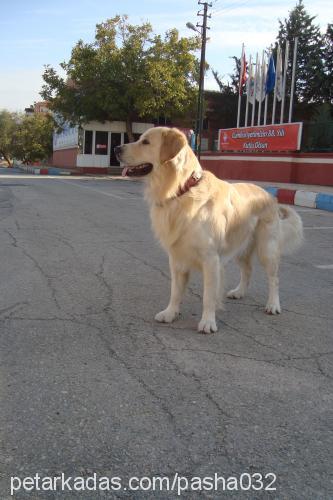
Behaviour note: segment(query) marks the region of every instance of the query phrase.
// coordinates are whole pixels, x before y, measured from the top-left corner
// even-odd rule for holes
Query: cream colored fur
[[[202,271],[204,284],[202,317],[198,326],[198,331],[206,333],[217,331],[215,312],[222,295],[223,285],[223,267],[228,260],[235,257],[240,265],[241,275],[240,282],[236,288],[228,292],[227,297],[237,299],[244,296],[250,279],[252,258],[255,251],[266,271],[268,278],[269,289],[266,312],[272,314],[280,313],[278,269],[281,254],[297,249],[302,241],[302,221],[293,208],[280,207],[272,196],[256,185],[245,183],[232,184],[218,179],[208,171],[203,171],[183,134],[176,129],[158,127],[149,130],[142,135],[139,141],[123,146],[120,160],[129,165],[137,165],[147,162],[153,163],[153,170],[146,178],[146,197],[150,206],[152,225],[155,233],[168,254],[171,274],[171,296],[167,308],[156,315],[155,319],[160,322],[172,322],[179,315],[181,301],[191,270],[198,269]],[[199,183],[181,196],[177,196],[178,188],[184,185],[193,172],[202,177]]]

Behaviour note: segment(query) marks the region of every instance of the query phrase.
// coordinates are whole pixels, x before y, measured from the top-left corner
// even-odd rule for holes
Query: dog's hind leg
[[[181,301],[189,278],[189,272],[179,268],[170,256],[169,261],[171,276],[171,292],[169,304],[166,309],[160,312],[155,316],[155,320],[159,322],[171,323],[173,321],[179,316],[180,308]]]
[[[279,295],[279,277],[278,277],[280,258],[280,247],[278,239],[278,233],[274,225],[267,224],[263,224],[260,229],[259,236],[257,242],[257,251],[259,260],[266,272],[268,279],[269,290],[267,303],[265,309],[268,314],[279,314],[281,311]]]
[[[248,287],[252,271],[252,261],[254,250],[255,245],[253,240],[247,247],[244,252],[237,257],[237,263],[239,264],[241,276],[239,284],[236,288],[231,290],[227,293],[227,297],[233,299],[239,299],[243,297]]]
[[[219,296],[221,275],[220,270],[220,259],[217,254],[208,256],[203,263],[203,278],[204,282],[203,305],[203,311],[201,320],[198,326],[198,331],[205,333],[212,333],[217,331],[217,328],[215,316]]]

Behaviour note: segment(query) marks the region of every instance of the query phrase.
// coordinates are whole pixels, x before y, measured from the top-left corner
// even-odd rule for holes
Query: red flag
[[[245,55],[245,51],[244,50],[242,56],[241,60],[241,64],[240,83],[240,94],[241,96],[243,92],[243,88],[248,78],[247,69],[247,64]]]

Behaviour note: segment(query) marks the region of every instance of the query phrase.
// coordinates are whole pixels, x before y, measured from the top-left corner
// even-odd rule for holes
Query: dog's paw
[[[281,312],[281,308],[279,302],[275,303],[267,303],[265,308],[265,312],[270,315],[274,315],[282,313]]]
[[[201,319],[201,320],[198,326],[198,330],[199,332],[207,334],[208,333],[214,333],[218,330],[215,319]]]
[[[174,321],[179,315],[179,312],[168,308],[166,308],[166,309],[156,314],[155,319],[157,322],[166,323],[170,323]]]
[[[227,297],[231,299],[240,299],[244,297],[244,292],[238,288],[234,288],[236,289],[233,289],[228,292],[227,293]]]

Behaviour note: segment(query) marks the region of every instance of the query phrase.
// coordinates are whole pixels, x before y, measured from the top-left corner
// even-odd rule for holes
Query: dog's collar
[[[190,177],[188,178],[183,187],[179,187],[177,192],[175,196],[165,201],[167,201],[174,200],[189,191],[190,189],[198,184],[202,178],[202,173],[193,171]],[[162,202],[155,202],[155,206],[159,208],[163,208],[166,204]]]
[[[177,190],[176,197],[177,197],[181,196],[187,192],[193,187],[197,185],[200,181],[202,177],[202,174],[198,172],[193,171],[190,177],[188,178],[183,187],[179,187],[178,192]]]

